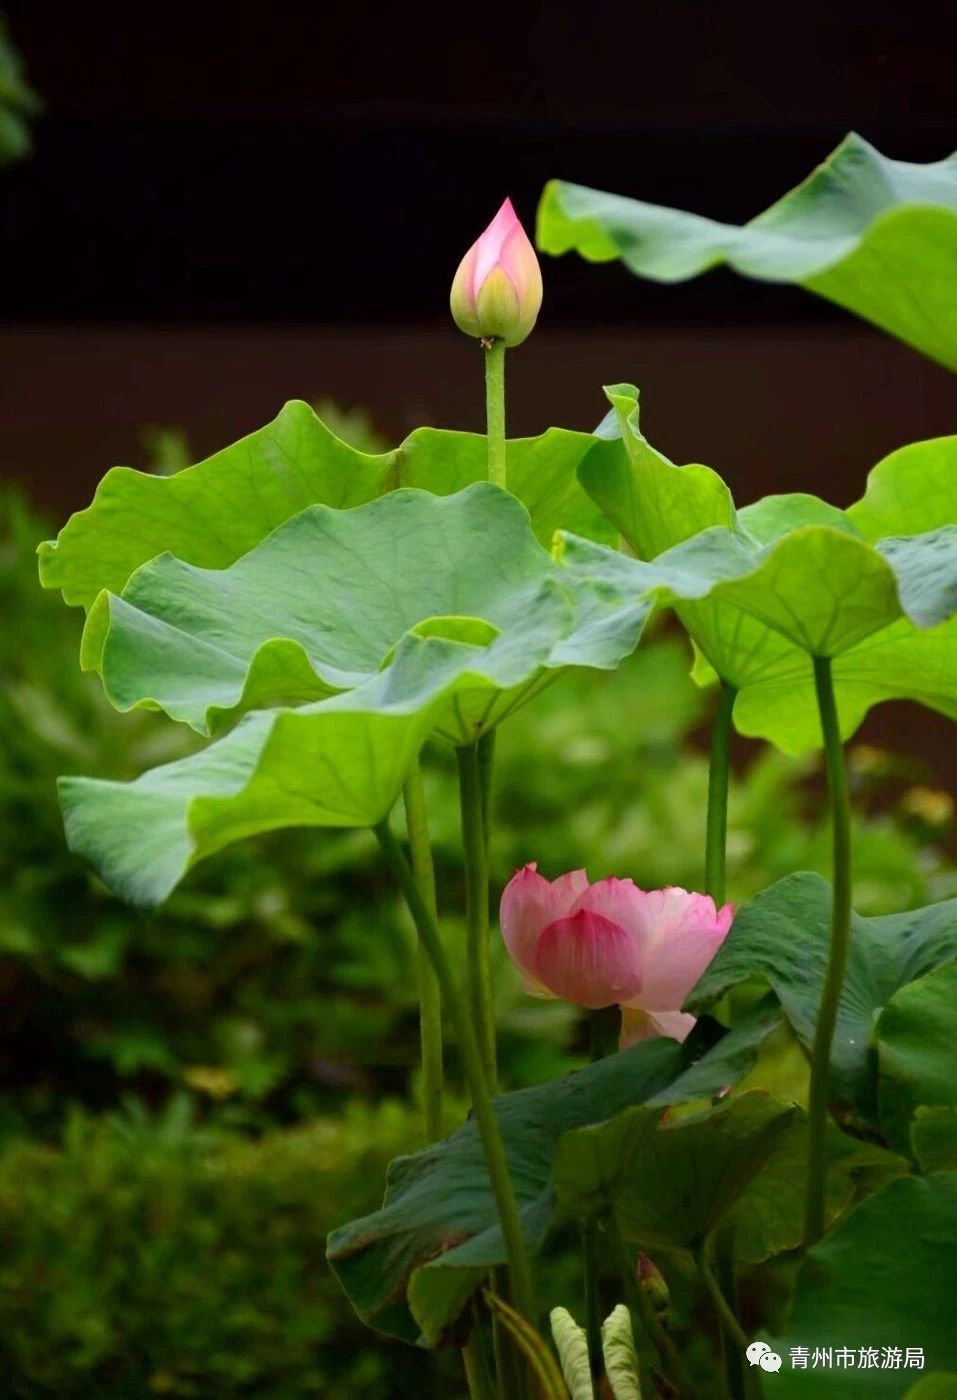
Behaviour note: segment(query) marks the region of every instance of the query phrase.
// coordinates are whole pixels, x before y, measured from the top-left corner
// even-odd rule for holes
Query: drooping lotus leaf
[[[553,1180],[560,1212],[575,1219],[612,1212],[623,1235],[644,1248],[697,1255],[718,1228],[733,1235],[736,1258],[755,1264],[782,1250],[796,1248],[804,1239],[808,1122],[802,1109],[757,1090],[726,1100],[702,1114],[668,1123],[649,1107],[631,1107],[603,1123],[566,1133],[557,1144]],[[828,1213],[831,1219],[846,1207],[853,1193],[855,1175],[866,1170],[873,1185],[873,1173],[899,1174],[907,1168],[903,1159],[832,1129],[829,1134]]]
[[[957,719],[957,587],[957,436],[916,444],[893,454],[872,471],[864,497],[846,512],[808,495],[773,496],[737,511],[722,478],[705,466],[675,467],[643,437],[638,426],[637,390],[624,384],[607,390],[614,409],[599,431],[622,434],[628,455],[603,464],[585,462],[581,481],[640,557],[663,570],[658,578],[635,562],[588,543],[565,544],[564,559],[578,573],[600,579],[626,603],[635,592],[657,583],[668,588],[676,611],[698,649],[695,677],[704,683],[718,674],[738,690],[733,719],[741,732],[768,739],[789,753],[821,744],[810,652],[831,655],[843,734],[850,736],[873,705],[892,698],[909,698]]]
[[[162,901],[194,863],[226,845],[250,835],[287,826],[367,826],[382,821],[394,803],[427,737],[435,730],[463,744],[475,730],[473,715],[496,719],[495,706],[529,694],[528,680],[540,672],[540,656],[535,652],[538,599],[550,619],[554,603],[551,586],[528,599],[525,629],[500,636],[488,623],[415,627],[400,640],[390,663],[358,687],[296,709],[281,707],[249,713],[231,733],[190,757],[156,768],[130,783],[71,777],[60,779],[59,788],[69,845],[97,867],[109,885],[134,903],[152,905]],[[585,620],[580,637],[573,634],[554,646],[555,664],[574,664],[586,651],[594,659],[609,645],[601,621]],[[506,509],[522,509],[495,488],[484,484],[471,490],[486,496],[493,492]]]
[[[660,597],[680,608],[690,599],[704,597],[722,611],[731,606],[771,628],[809,655],[836,657],[905,616],[920,627],[931,627],[957,611],[957,527],[871,543],[830,525],[804,525],[763,546],[736,530],[708,529],[661,555],[650,565],[588,541],[562,533],[560,556],[574,578],[599,580],[624,596],[640,597],[657,584]],[[721,650],[720,642],[708,639],[713,655]]]
[[[78,777],[61,777],[58,785],[68,845],[91,862],[114,891],[134,904],[152,906],[162,901],[194,863],[238,839],[286,826],[351,827],[373,825],[386,816],[433,725],[434,704],[442,703],[434,685],[437,670],[444,662],[451,678],[443,699],[451,698],[469,649],[436,639],[407,638],[393,667],[367,686],[294,710],[281,708],[249,714],[231,733],[192,756],[154,768],[130,783]],[[387,703],[386,689],[398,691],[394,704]]]
[[[957,1293],[957,1173],[941,1172],[925,1178],[905,1177],[890,1181],[851,1210],[808,1253],[798,1275],[787,1336],[767,1339],[785,1362],[766,1389],[792,1400],[823,1392],[829,1400],[900,1400],[925,1368],[957,1370],[957,1336],[953,1324],[953,1300]],[[809,1362],[815,1348],[831,1349],[831,1366],[817,1371],[827,1389],[817,1390],[811,1371],[790,1365],[791,1347],[805,1347]],[[851,1351],[854,1365],[836,1360],[839,1348]],[[877,1356],[861,1364],[861,1349],[876,1349]],[[918,1395],[950,1394],[935,1387],[916,1390]],[[908,1349],[924,1355],[908,1363]]]
[[[506,1256],[477,1131],[471,1120],[446,1140],[391,1164],[384,1207],[331,1233],[328,1248],[329,1261],[361,1317],[380,1330],[413,1342],[422,1333],[429,1344],[436,1344],[490,1268],[505,1261]],[[711,1096],[749,1071],[764,1040],[780,1023],[778,1010],[763,1008],[746,1023],[728,1034],[701,1057],[694,1033],[683,1046],[665,1038],[654,1038],[557,1080],[497,1098],[495,1102],[528,1247],[537,1252],[555,1218],[555,1198],[551,1183],[554,1147],[565,1132],[609,1118],[632,1104],[653,1103],[658,1108]]]
[[[875,1036],[880,1014],[900,989],[925,977],[957,956],[957,902],[957,898],[905,913],[875,917],[853,916],[850,953],[840,1001],[831,1058],[832,1096],[851,1105],[861,1117],[879,1126]],[[733,937],[727,939],[693,991],[689,1004],[692,1010],[707,1005],[731,987],[755,977],[769,983],[797,1037],[807,1049],[811,1048],[828,953],[830,930],[830,886],[816,874],[802,873],[784,878],[741,908],[736,917]]]
[[[912,1118],[921,1105],[957,1109],[957,1038],[954,1033],[954,1011],[957,1004],[957,958],[903,988],[887,1003],[876,1026],[879,1079],[880,1117],[887,1139],[905,1151],[910,1144]]]
[[[205,733],[248,709],[301,704],[362,684],[387,664],[408,631],[483,648],[482,679],[473,695],[461,689],[435,722],[454,743],[471,742],[563,666],[614,667],[635,646],[651,603],[640,599],[630,611],[607,606],[596,589],[559,573],[531,530],[528,514],[513,496],[485,482],[448,497],[404,489],[347,511],[311,506],[284,523],[255,548],[225,569],[199,568],[165,553],[134,572],[120,597],[103,591],[89,612],[81,650],[83,665],[101,673],[107,694],[117,708],[155,707]]]
[[[365,503],[401,486],[418,487],[446,496],[486,477],[486,440],[479,435],[426,428],[416,430],[398,448],[383,454],[366,454],[336,438],[306,403],[291,401],[271,423],[194,466],[165,479],[119,466],[107,472],[88,508],[73,515],[55,541],[40,545],[40,578],[45,587],[60,589],[66,602],[89,608],[103,589],[119,595],[135,570],[164,551],[200,568],[225,568],[259,544],[271,531],[310,505],[321,504],[342,509]],[[620,444],[590,434],[552,428],[538,437],[512,440],[506,446],[510,490],[527,506],[538,538],[547,547],[556,528],[565,527],[589,537],[613,541],[613,532],[578,484],[575,470],[590,452],[612,459],[621,453]]]
[[[957,371],[957,154],[924,165],[892,160],[852,133],[803,183],[744,226],[728,225],[683,211],[650,204],[559,181],[548,183],[538,213],[537,246],[554,255],[573,250],[594,263],[621,260],[635,274],[665,283],[682,281],[724,263],[744,275],[770,282],[794,282],[854,312]]]

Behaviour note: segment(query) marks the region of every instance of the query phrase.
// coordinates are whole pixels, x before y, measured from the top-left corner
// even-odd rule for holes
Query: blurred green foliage
[[[40,100],[25,80],[21,60],[10,39],[5,19],[0,13],[0,166],[25,157],[31,151],[30,121],[40,110]]]
[[[14,489],[0,490],[0,919],[0,1069],[7,1089],[0,1112],[0,1354],[16,1395],[108,1396],[189,1395],[456,1395],[458,1371],[364,1332],[321,1259],[325,1231],[378,1205],[387,1159],[419,1144],[414,1107],[417,1024],[412,932],[365,833],[282,832],[204,862],[164,909],[145,915],[122,906],[64,846],[54,780],[63,771],[123,777],[187,751],[197,738],[155,714],[116,715],[77,663],[81,618],[37,587],[34,548],[50,528]],[[586,864],[592,876],[631,875],[641,884],[700,886],[707,783],[707,722],[712,698],[690,683],[685,640],[661,626],[617,674],[574,673],[553,685],[498,732],[492,858],[495,891],[528,859],[549,876]],[[953,894],[957,881],[939,843],[952,826],[952,804],[907,760],[859,744],[851,753],[857,801],[856,902],[862,912],[896,910]],[[797,867],[828,871],[829,849],[815,767],[754,746],[742,746],[730,810],[729,892],[738,901]],[[494,975],[507,1088],[556,1074],[585,1048],[575,1009],[526,997],[496,942]],[[426,772],[445,936],[455,956],[464,937],[453,755],[437,747],[427,755]],[[154,429],[146,447],[153,470],[176,470],[189,456],[181,434]],[[378,445],[366,418],[356,411],[336,416],[335,429],[368,449]]]
[[[403,1397],[415,1392],[425,1361],[414,1349],[374,1347],[358,1317],[349,1316],[323,1258],[325,1233],[345,1214],[361,1214],[375,1204],[389,1159],[413,1145],[418,1126],[403,1103],[349,1104],[341,1115],[248,1140],[228,1128],[197,1123],[187,1098],[178,1094],[156,1118],[135,1104],[98,1122],[82,1112],[70,1115],[59,1151],[25,1141],[9,1149],[0,1162],[0,1352],[6,1395],[76,1397],[200,1397],[250,1395],[276,1400],[310,1396]],[[427,1363],[448,1396],[461,1384],[453,1355]]]

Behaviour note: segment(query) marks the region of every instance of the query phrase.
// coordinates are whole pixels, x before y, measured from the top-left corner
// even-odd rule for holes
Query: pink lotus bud
[[[657,1033],[683,1041],[696,1019],[680,1010],[681,1005],[721,945],[731,925],[734,910],[730,904],[717,911],[712,898],[673,887],[643,892],[630,879],[608,879],[589,885],[585,871],[570,872],[552,883],[542,878],[533,862],[517,872],[503,893],[500,913],[503,937],[510,956],[526,977],[526,989],[536,995],[556,996],[594,1010],[618,1002],[622,1007],[622,1047]]]
[[[462,259],[453,281],[450,298],[451,311],[457,326],[468,335],[483,339],[502,339],[507,347],[517,346],[528,336],[535,324],[542,302],[543,289],[540,267],[533,247],[516,215],[510,200],[506,199],[491,223]]]
[[[670,1293],[666,1280],[654,1262],[641,1251],[638,1255],[636,1272],[640,1286],[650,1299],[655,1312],[662,1316],[667,1314],[670,1306]]]

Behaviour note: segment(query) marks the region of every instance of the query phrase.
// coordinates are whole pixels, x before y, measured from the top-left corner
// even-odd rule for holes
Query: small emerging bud
[[[666,1281],[654,1262],[645,1253],[638,1253],[637,1272],[639,1284],[650,1300],[656,1313],[663,1315],[667,1314],[670,1304],[670,1292]]]
[[[526,339],[534,326],[542,303],[543,288],[540,268],[534,249],[514,211],[510,199],[506,199],[491,223],[462,259],[452,284],[450,306],[455,323],[465,334],[482,339],[502,339],[507,347],[514,347]]]

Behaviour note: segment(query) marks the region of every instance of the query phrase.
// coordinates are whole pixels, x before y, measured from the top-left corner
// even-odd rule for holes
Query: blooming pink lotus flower
[[[732,924],[733,908],[729,903],[718,911],[711,897],[674,887],[644,892],[629,879],[608,878],[591,885],[584,869],[565,874],[551,883],[538,874],[535,862],[516,872],[503,893],[500,914],[503,937],[510,956],[524,974],[527,990],[536,995],[558,997],[595,1010],[616,1003],[622,1005],[622,1048],[654,1034],[685,1040],[696,1019],[679,1008],[719,949]]]
[[[533,247],[516,215],[510,199],[506,199],[491,223],[462,259],[452,284],[450,303],[453,318],[462,332],[478,338],[503,340],[508,348],[517,346],[528,336],[534,326],[542,303],[543,289],[540,267]]]

